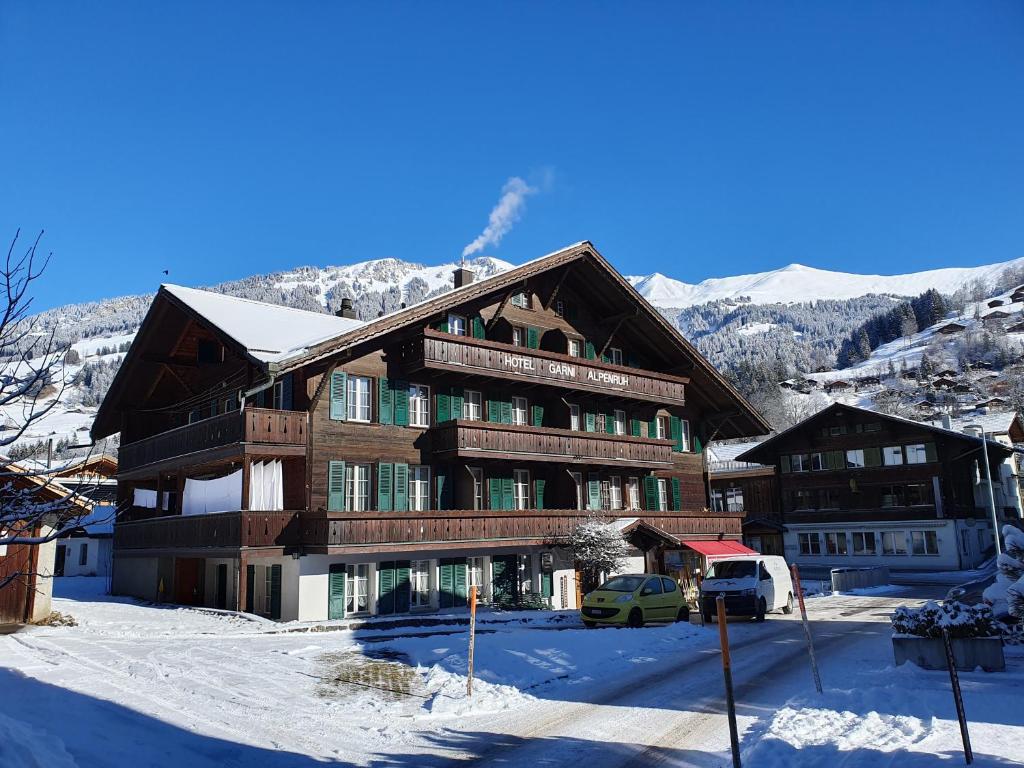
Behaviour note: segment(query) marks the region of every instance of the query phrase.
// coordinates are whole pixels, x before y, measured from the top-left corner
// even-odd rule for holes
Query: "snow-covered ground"
[[[437,765],[470,762],[507,765],[564,765],[585,760],[590,765],[725,765],[728,746],[716,629],[680,624],[632,629],[584,630],[572,614],[482,615],[476,650],[474,697],[465,695],[466,631],[456,627],[310,632],[228,612],[144,605],[102,595],[102,579],[59,579],[54,609],[76,617],[78,627],[38,627],[0,638],[0,764],[5,768],[91,766],[187,766]],[[942,757],[957,760],[959,737],[946,674],[892,666],[887,617],[894,606],[921,601],[891,594],[823,597],[808,601],[826,688],[823,698],[813,695],[797,617],[771,616],[767,623],[729,622],[745,765],[932,765]],[[1011,655],[1006,674],[961,674],[978,764],[1009,765],[1024,756],[1024,655]]]

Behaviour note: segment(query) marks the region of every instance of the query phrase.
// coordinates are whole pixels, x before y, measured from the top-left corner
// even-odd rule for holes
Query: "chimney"
[[[475,273],[465,267],[465,261],[463,260],[459,268],[456,269],[454,273],[454,288],[458,289],[473,282],[475,278]]]
[[[344,297],[341,301],[341,308],[335,312],[336,316],[349,319],[358,319],[350,298]]]

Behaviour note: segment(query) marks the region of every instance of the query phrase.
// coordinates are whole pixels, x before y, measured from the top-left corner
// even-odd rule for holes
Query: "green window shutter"
[[[937,456],[936,447],[935,443],[930,442],[925,444],[925,453],[927,462],[933,462],[937,461]]]
[[[451,387],[451,418],[456,419],[461,418],[463,410],[464,400],[464,389],[461,387]]]
[[[279,564],[270,565],[271,571],[271,582],[270,586],[271,592],[271,599],[270,618],[273,620],[280,620],[282,599],[281,592],[282,566]]]
[[[347,374],[343,371],[336,370],[331,372],[329,398],[330,396],[330,404],[329,415],[331,420],[346,420],[346,402]]]
[[[395,613],[402,613],[408,612],[410,608],[410,587],[411,583],[410,574],[411,561],[396,561],[395,578]]]
[[[553,596],[552,574],[550,571],[542,570],[541,575],[541,596],[545,599],[549,599]]]
[[[587,485],[588,487],[588,509],[597,510],[601,508],[600,479],[598,473],[589,473]]]
[[[544,407],[536,404],[531,406],[532,424],[536,427],[543,427]]]
[[[400,426],[408,426],[409,422],[409,399],[408,382],[404,381],[395,381],[392,391],[394,403],[393,408],[394,412],[393,417],[394,424]]]
[[[527,347],[531,349],[539,349],[539,329],[532,327],[527,327]]]
[[[789,455],[783,455],[780,457],[781,461],[781,473],[791,473],[791,460]]]
[[[659,505],[657,477],[650,475],[644,477],[643,487],[644,485],[645,510],[657,510]]]
[[[447,317],[437,322],[434,326],[436,330],[447,333],[449,329]]]
[[[443,423],[452,420],[452,410],[451,395],[438,391],[435,397],[435,414],[437,423]]]
[[[585,422],[584,427],[587,432],[596,432],[596,414],[588,411],[585,415]]]
[[[487,402],[487,421],[494,423],[500,423],[501,419],[500,408],[500,401],[488,399]]]
[[[701,439],[695,435],[693,438],[693,448],[695,453],[700,454],[703,452],[703,448]]]
[[[484,322],[480,316],[476,316],[472,318],[472,334],[474,338],[481,339],[486,339]]]
[[[651,419],[648,423],[648,438],[656,438],[657,432],[657,422],[656,417]]]
[[[467,585],[468,579],[466,558],[455,558],[453,564],[454,603],[456,607],[466,606],[468,591]]]
[[[396,583],[395,562],[388,561],[380,563],[377,570],[378,574],[378,589],[377,612],[380,614],[390,614],[395,612],[395,589]]]
[[[392,390],[388,379],[383,377],[378,380],[378,419],[379,423],[387,425],[393,424],[394,399]]]
[[[607,364],[611,362],[611,360],[610,356],[606,353],[602,353],[600,357],[600,358],[602,362]]]
[[[536,479],[534,482],[534,505],[536,509],[544,509],[544,494],[546,483],[545,479]]]
[[[245,612],[250,613],[254,612],[255,569],[255,565],[250,564],[246,566],[246,584],[245,607]]]
[[[294,399],[294,391],[293,374],[290,373],[281,378],[282,386],[282,410],[292,410]],[[216,408],[216,403],[213,407]]]
[[[683,450],[683,435],[680,417],[673,415],[669,417],[670,423],[670,435],[673,442],[673,451],[680,452]]]
[[[610,413],[604,413],[605,425],[605,432],[609,434],[614,434],[615,429],[614,420],[614,415]]]
[[[596,351],[593,343],[589,341],[585,341],[585,358],[589,360],[594,360],[596,356]]]
[[[452,559],[440,559],[439,564],[439,602],[440,608],[451,608],[454,604],[454,565]]]
[[[404,463],[394,463],[394,484],[393,489],[394,511],[408,511],[408,465]]]
[[[489,489],[490,505],[490,510],[498,510],[502,509],[501,478],[493,477],[488,480]]]
[[[345,461],[330,461],[328,467],[328,502],[327,509],[330,511],[343,511],[345,507]]]
[[[513,510],[515,506],[513,483],[513,477],[505,477],[501,479],[502,510]]]
[[[641,437],[641,423],[639,419],[631,418],[630,421],[630,435],[637,437]]]
[[[876,467],[881,466],[881,448],[877,446],[875,446],[864,449],[865,461],[865,467]]]
[[[453,504],[452,493],[452,479],[447,473],[447,467],[441,467],[435,472],[437,487],[437,505],[436,509],[441,510],[451,509]]]
[[[394,469],[393,464],[383,462],[378,464],[378,475],[377,479],[378,499],[377,509],[380,511],[391,511],[393,507],[393,491]]]
[[[671,479],[671,508],[675,511],[681,510],[681,483],[679,478],[675,477]]]
[[[518,583],[516,559],[516,555],[507,555],[492,557],[492,592],[496,601],[514,598],[516,593],[516,587]]]
[[[328,620],[344,619],[345,607],[346,565],[342,563],[329,564]]]
[[[512,405],[511,401],[501,401],[500,406],[500,413],[501,415],[500,422],[504,424],[512,424]]]

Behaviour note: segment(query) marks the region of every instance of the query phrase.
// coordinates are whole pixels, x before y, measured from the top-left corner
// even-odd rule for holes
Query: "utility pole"
[[[995,548],[997,557],[1002,554],[1002,550],[999,526],[995,504],[993,487],[987,449],[987,436],[982,426],[978,424],[968,425],[965,429],[975,429],[979,430],[981,435],[983,459],[986,481],[988,490],[989,504],[992,519]]]

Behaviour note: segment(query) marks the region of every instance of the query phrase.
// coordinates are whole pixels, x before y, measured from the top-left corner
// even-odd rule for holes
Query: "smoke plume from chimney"
[[[536,193],[538,189],[529,185],[521,177],[510,177],[503,187],[501,197],[490,213],[488,224],[480,235],[464,248],[462,257],[470,256],[481,251],[488,245],[498,245],[503,236],[509,232],[514,224],[519,220],[525,207],[526,198],[530,195]]]

